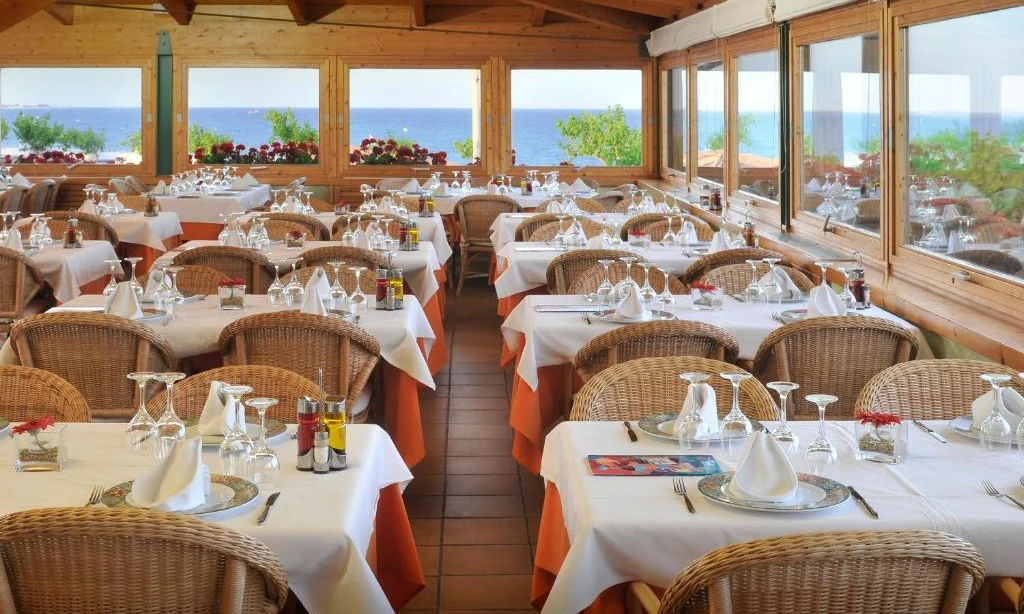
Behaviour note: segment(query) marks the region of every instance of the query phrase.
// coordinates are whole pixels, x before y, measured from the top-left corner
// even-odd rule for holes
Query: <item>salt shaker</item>
[[[326,431],[318,431],[315,435],[314,439],[313,458],[313,472],[317,474],[328,473],[330,470],[330,458],[329,433]]]

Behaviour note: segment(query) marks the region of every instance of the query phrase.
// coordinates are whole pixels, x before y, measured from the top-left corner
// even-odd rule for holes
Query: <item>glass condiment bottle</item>
[[[427,211],[430,217],[432,216],[435,210],[435,204],[434,199],[432,194],[427,196],[426,205]]]
[[[160,210],[160,205],[156,198],[152,193],[148,193],[147,196],[144,213],[145,217],[158,217]]]
[[[755,228],[752,220],[748,201],[748,208],[745,213],[745,217],[742,228],[742,233],[744,244],[748,247],[755,247]]]
[[[386,303],[389,281],[388,269],[384,267],[380,267],[376,270],[375,287],[375,308],[379,310],[387,309]]]
[[[315,434],[320,430],[320,420],[319,403],[310,399],[299,399],[297,405],[297,463],[296,468],[301,471],[313,471],[313,455],[315,440]]]
[[[712,190],[711,197],[711,209],[715,211],[722,211],[722,199],[720,190],[716,188]]]
[[[404,309],[404,281],[403,270],[399,268],[392,268],[389,274],[389,278],[388,282],[390,287],[393,291],[394,299],[394,309]]]
[[[408,230],[410,243],[410,247],[411,251],[418,251],[419,247],[419,231],[418,226],[415,222],[411,222]]]
[[[408,250],[408,223],[404,220],[400,220],[398,242],[400,249],[404,250]]]
[[[325,431],[317,431],[314,435],[314,445],[312,455],[312,471],[317,474],[321,474],[328,473],[330,469],[330,458],[329,433]]]
[[[328,437],[328,443],[330,450],[328,462],[330,471],[341,470],[347,468],[346,443],[347,419],[346,400],[340,397],[328,397],[324,405],[324,412],[322,416],[322,420],[327,429]]]
[[[708,188],[706,185],[701,187],[700,202],[700,208],[704,210],[711,210],[711,196]]]

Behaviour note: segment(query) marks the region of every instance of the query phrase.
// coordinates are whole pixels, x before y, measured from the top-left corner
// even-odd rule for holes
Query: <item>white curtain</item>
[[[851,4],[856,0],[775,0],[775,21],[778,22],[790,20],[802,16],[823,11],[846,4]]]
[[[714,18],[713,29],[715,37],[722,38],[771,24],[772,22],[772,0],[727,0],[726,2],[713,6],[713,12]]]

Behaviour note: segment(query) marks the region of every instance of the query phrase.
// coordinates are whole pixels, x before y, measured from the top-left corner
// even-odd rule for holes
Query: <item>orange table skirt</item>
[[[393,608],[397,612],[426,586],[409,519],[404,504],[399,486],[394,484],[381,490],[375,520],[373,552],[367,558],[375,558],[375,573],[384,592]]]
[[[182,244],[182,235],[170,237],[163,241],[165,249],[161,251],[145,245],[129,243],[122,243],[119,247],[123,248],[124,257],[139,257],[143,259],[137,264],[136,269],[137,276],[141,278],[150,270],[154,261],[164,253],[174,249]]]
[[[95,280],[85,283],[79,287],[81,294],[102,294],[103,290],[110,280],[110,275],[107,274]]]
[[[569,551],[570,543],[566,529],[558,489],[551,483],[547,483],[542,511],[533,574],[531,594],[532,605],[538,610],[542,608],[553,586],[556,577]],[[620,584],[604,590],[592,604],[585,609],[586,614],[625,614],[627,584]],[[662,589],[655,588],[655,592],[660,596]]]
[[[215,223],[181,222],[180,224],[182,228],[184,241],[195,240],[214,240],[218,239],[220,233],[224,228],[223,224]]]
[[[498,316],[507,317],[524,299],[527,295],[544,295],[548,294],[546,287],[538,287],[526,291],[514,294],[510,296],[498,299]]]
[[[385,363],[382,368],[383,376],[383,397],[386,428],[407,466],[411,468],[425,457],[425,446],[418,394],[419,390],[418,382],[410,376],[390,364]]]

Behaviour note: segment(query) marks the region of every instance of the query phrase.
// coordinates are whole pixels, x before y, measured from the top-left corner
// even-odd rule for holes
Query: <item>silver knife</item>
[[[267,519],[269,512],[276,502],[281,492],[273,492],[268,498],[261,513],[260,514],[257,520],[257,525],[263,525]]]
[[[947,439],[923,423],[918,420],[913,420],[913,424],[914,424],[926,432],[931,436],[937,440],[943,443],[948,443]]]
[[[847,486],[848,489],[854,498],[868,514],[868,515],[874,519],[878,519],[879,517],[877,513],[858,491],[852,486]]]

